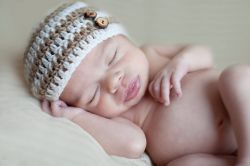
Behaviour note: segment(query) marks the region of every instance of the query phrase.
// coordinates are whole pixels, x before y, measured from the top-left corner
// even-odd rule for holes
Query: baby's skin
[[[116,155],[131,158],[138,158],[145,150],[156,165],[179,166],[250,166],[250,104],[249,100],[250,96],[250,65],[236,65],[225,69],[221,73],[213,69],[213,62],[211,53],[208,48],[201,46],[169,46],[145,45],[139,48],[135,46],[124,36],[116,36],[101,43],[90,52],[73,74],[58,101],[50,102],[42,101],[42,109],[53,116],[66,118],[77,124],[92,135],[110,155]]]

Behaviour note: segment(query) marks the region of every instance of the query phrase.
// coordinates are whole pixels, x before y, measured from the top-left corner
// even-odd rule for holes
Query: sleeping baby
[[[125,29],[116,19],[107,13],[90,7],[81,1],[63,5],[46,17],[33,35],[24,57],[25,77],[34,96],[42,100],[42,109],[53,116],[66,118],[80,126],[96,139],[108,154],[121,156],[129,158],[138,158],[145,150],[155,165],[180,166],[234,166],[250,166],[250,88],[250,65],[234,65],[220,72],[214,70],[211,52],[207,47],[199,46],[183,45],[179,46],[145,45],[138,47],[131,42]]]

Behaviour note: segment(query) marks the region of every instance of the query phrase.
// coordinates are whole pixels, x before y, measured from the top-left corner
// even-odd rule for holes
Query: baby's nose
[[[109,92],[114,94],[119,88],[121,85],[122,79],[123,81],[124,73],[121,71],[116,71],[118,72],[114,72],[112,75],[111,73],[108,79],[107,78],[108,82],[107,80],[108,88]]]

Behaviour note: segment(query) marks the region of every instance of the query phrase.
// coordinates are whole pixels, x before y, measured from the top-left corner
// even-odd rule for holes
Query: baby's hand
[[[84,110],[80,108],[75,107],[71,107],[67,106],[67,104],[60,100],[56,101],[50,102],[46,100],[43,100],[41,104],[42,104],[42,107],[43,111],[55,117],[63,117],[68,119],[71,120],[76,116],[79,114],[81,114]]]
[[[166,105],[170,105],[170,90],[173,88],[177,96],[179,97],[182,95],[181,84],[181,80],[187,72],[188,70],[187,64],[185,62],[183,58],[175,57],[177,58],[174,58],[170,61],[167,64],[154,78],[150,83],[149,87],[149,91],[152,96],[158,101]]]

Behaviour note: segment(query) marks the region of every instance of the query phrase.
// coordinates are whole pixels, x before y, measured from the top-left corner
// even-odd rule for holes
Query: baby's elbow
[[[135,137],[130,138],[129,142],[129,146],[127,146],[129,153],[126,154],[130,154],[126,157],[131,158],[139,158],[144,152],[146,148],[146,138],[144,134],[145,133],[141,134],[139,135],[141,136]]]
[[[204,56],[201,56],[204,58],[205,62],[207,68],[213,68],[214,66],[214,61],[213,52],[211,48],[211,47],[204,45],[197,45],[195,46],[196,50],[200,50],[197,52],[201,52],[199,53]]]

